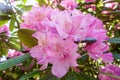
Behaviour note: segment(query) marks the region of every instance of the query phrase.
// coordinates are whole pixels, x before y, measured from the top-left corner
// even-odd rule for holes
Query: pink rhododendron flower
[[[52,33],[45,35],[47,34],[43,34],[41,32],[37,32],[32,36],[35,36],[38,40],[38,46],[33,47],[30,52],[32,57],[36,58],[38,62],[38,64],[42,64],[43,66],[42,65],[41,70],[45,70],[43,69],[47,68],[48,63],[52,64],[53,65],[52,68],[52,73],[56,76],[60,78],[61,77],[65,75],[68,71],[70,67],[77,67],[78,65],[76,61],[76,59],[78,59],[80,57],[79,54],[76,53],[77,49],[77,45],[75,44],[74,43],[72,39],[67,40],[63,40],[62,37],[58,36],[58,34],[50,34]],[[68,45],[68,47],[65,46]],[[42,34],[42,36],[40,35]]]
[[[31,11],[29,12],[27,16],[24,16],[22,17],[25,22],[21,24],[22,29],[23,28],[27,28],[33,30],[41,31],[45,31],[46,29],[46,28],[43,24],[42,26],[41,20],[42,22],[45,18],[49,18],[51,13],[53,9],[49,7],[45,8],[47,7],[33,7]]]
[[[101,21],[95,17],[90,15],[91,14],[85,15],[84,15],[81,13],[80,12],[77,14],[74,13],[71,17],[71,14],[67,11],[64,11],[60,12],[54,13],[54,15],[51,15],[51,24],[52,22],[54,23],[53,27],[55,27],[60,36],[64,37],[62,38],[67,38],[71,37],[76,41],[82,40],[86,38],[87,36],[88,38],[87,32],[90,36],[89,32],[90,33],[92,34],[91,31],[95,34],[92,36],[96,36],[95,35],[97,32],[99,37],[100,36],[99,33],[105,34],[105,35],[101,37],[106,37],[106,32],[103,27],[103,25]],[[94,38],[96,37],[92,37]]]
[[[63,41],[65,40],[60,40],[58,39],[57,41],[52,43],[54,46],[50,46],[50,49],[49,54],[52,54],[50,61],[51,64],[53,64],[52,69],[52,73],[58,77],[60,78],[61,77],[65,75],[68,71],[70,67],[77,67],[78,65],[76,61],[76,59],[78,59],[80,57],[79,54],[76,53],[77,49],[77,45],[73,43],[73,41],[69,39],[70,40],[67,40]],[[67,44],[68,47],[66,47]]]
[[[48,44],[47,40],[47,36],[44,34],[40,32],[36,32],[33,36],[38,39],[38,46],[33,47],[30,51],[32,57],[37,59],[38,63],[39,64],[43,64],[42,68],[41,66],[41,70],[42,70],[46,69],[48,64],[47,55],[47,49],[48,51],[47,46],[48,46],[47,42]]]
[[[97,40],[98,41],[104,41],[108,39],[108,36],[106,34],[107,31],[102,29],[96,30],[97,29],[93,29],[92,32],[90,28],[86,37],[91,38],[93,38]],[[100,36],[100,34],[101,34],[101,35]]]
[[[21,52],[9,49],[7,56],[9,58],[14,58],[21,55],[23,54]]]
[[[76,4],[75,0],[62,0],[60,4],[61,5],[67,9],[73,10],[73,9],[77,7],[77,2]]]
[[[88,55],[92,58],[96,60],[99,58],[103,58],[101,59],[105,62],[112,62],[113,60],[112,54],[111,53],[103,54],[103,53],[108,51],[109,47],[108,49],[108,44],[104,43],[103,41],[104,41],[108,40],[108,36],[106,34],[107,31],[105,30],[102,22],[98,19],[90,15],[86,15],[85,19],[84,17],[83,20],[84,22],[81,23],[86,23],[86,26],[87,24],[89,28],[86,35],[86,38],[93,38],[97,40],[97,42],[91,43],[87,43],[85,47],[85,50],[88,51]],[[88,19],[90,18],[91,20]],[[89,18],[87,18],[88,16]],[[84,27],[84,24],[83,25]]]
[[[116,66],[117,65],[106,64],[104,68],[100,68],[100,71],[112,74],[113,76],[117,76],[120,77],[120,67]],[[99,79],[102,80],[120,80],[120,78],[114,78],[107,75],[101,73],[100,75],[99,73]]]
[[[43,70],[47,68],[48,64],[47,56],[46,53],[46,49],[42,48],[40,47],[42,46],[36,46],[34,47],[30,50],[31,56],[37,60],[38,62],[38,64],[42,65],[40,69]]]
[[[85,50],[89,51],[88,52],[88,55],[92,58],[96,60],[99,58],[102,58],[103,61],[107,63],[110,62],[114,61],[113,60],[112,54],[110,53],[102,54],[108,50],[108,45],[102,42],[103,41],[98,41],[94,43],[88,43],[85,48]]]
[[[85,26],[83,22],[84,27],[83,25],[82,27],[82,22],[81,22],[84,15],[82,13],[71,16],[71,14],[67,11],[61,11],[63,12],[52,13],[55,15],[51,15],[51,20],[53,21],[50,21],[54,23],[53,27],[55,27],[59,35],[66,39],[67,38],[72,37],[75,41],[84,39],[86,35],[87,30],[88,28],[86,24]],[[74,12],[73,14],[75,14]]]
[[[95,2],[97,0],[85,0],[85,2]]]

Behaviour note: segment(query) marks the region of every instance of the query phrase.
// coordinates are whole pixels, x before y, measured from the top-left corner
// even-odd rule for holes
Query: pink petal
[[[103,54],[102,57],[103,61],[107,63],[112,62],[113,62],[113,58],[114,59],[112,55],[112,53],[105,53],[107,54]]]
[[[69,66],[62,64],[53,64],[52,69],[52,74],[58,77],[59,78],[63,77],[68,71],[69,70]]]

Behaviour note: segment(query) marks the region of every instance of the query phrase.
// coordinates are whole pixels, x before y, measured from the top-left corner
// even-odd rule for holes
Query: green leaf
[[[15,27],[15,25],[14,25],[16,21],[15,18],[12,18],[10,22],[9,27],[10,31],[13,31]]]
[[[92,42],[90,43],[95,42],[96,42],[96,39],[92,38],[87,38],[81,41],[83,43],[86,42],[84,43],[88,42]]]
[[[8,49],[2,46],[0,46],[1,47],[0,50],[0,56],[6,55],[8,51]]]
[[[120,2],[120,0],[115,0],[116,2]]]
[[[21,42],[28,47],[31,48],[36,45],[37,45],[37,40],[36,39],[32,37],[32,34],[36,32],[31,30],[25,29],[20,29],[18,32],[18,36]]]
[[[96,0],[95,3],[96,4],[100,4],[98,3],[102,0]]]
[[[78,59],[78,61],[84,63],[85,61],[86,59],[87,61],[88,55],[83,55],[85,56],[80,56],[82,57]]]
[[[46,5],[46,0],[37,0],[40,6]]]
[[[92,77],[81,72],[79,73],[74,72],[70,72],[66,74],[68,75],[65,76],[65,80],[97,80]]]
[[[23,11],[27,11],[31,10],[32,6],[33,5],[26,5],[28,6],[24,6],[21,10]]]
[[[120,59],[120,54],[114,53],[113,52],[113,57],[116,59]]]
[[[19,80],[24,80],[34,76],[34,75],[39,74],[40,74],[40,70],[35,70],[31,72],[26,74],[27,75],[23,75]]]
[[[20,47],[20,42],[18,38],[16,37],[9,37],[8,42],[6,43],[10,43],[10,44],[14,46],[12,47],[16,47],[14,48],[18,50],[22,47]]]
[[[57,5],[58,9],[62,10],[66,10],[65,9],[63,6],[59,5]]]
[[[94,78],[81,72],[82,73],[75,73],[78,75],[79,79],[80,80],[98,80]]]
[[[10,17],[6,15],[0,15],[0,21],[5,21],[10,19]]]
[[[27,0],[23,0],[24,4],[28,1]]]
[[[0,27],[6,23],[7,23],[8,20],[4,20],[6,21],[0,21]]]
[[[25,54],[21,56],[15,58],[9,59],[8,60],[1,63],[0,64],[0,71],[7,69],[18,64],[27,60],[31,58],[29,54]]]
[[[9,48],[17,50],[21,49],[20,48],[18,45],[12,42],[6,42],[6,44]]]
[[[82,1],[83,0],[77,0],[78,3]]]
[[[118,44],[120,44],[120,38],[112,38],[108,40],[108,42]]]
[[[114,15],[118,14],[119,15],[120,14],[120,10],[116,11],[112,11],[108,13],[111,14],[116,14]]]
[[[71,72],[67,73],[67,75],[65,76],[65,80],[79,80],[78,76],[74,73],[76,72]]]
[[[60,79],[54,76],[50,73],[48,74],[41,79],[39,80],[60,80]]]

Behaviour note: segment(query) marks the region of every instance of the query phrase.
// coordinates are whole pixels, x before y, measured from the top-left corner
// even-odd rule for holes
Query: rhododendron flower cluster
[[[111,62],[113,61],[112,54],[107,52],[109,48],[107,44],[103,41],[106,41],[108,38],[106,34],[107,31],[105,30],[103,25],[101,21],[95,17],[90,15],[91,14],[86,14],[86,15],[75,9],[73,11],[69,10],[60,11],[60,10],[49,8],[51,7],[33,7],[31,11],[25,16],[23,16],[23,20],[26,21],[20,25],[22,26],[20,27],[29,29],[37,31],[32,36],[38,40],[38,45],[37,45],[30,49],[30,53],[32,57],[36,59],[38,62],[38,64],[42,65],[40,69],[43,70],[47,68],[48,64],[52,64],[52,74],[60,78],[61,77],[65,75],[68,72],[69,68],[73,67],[74,68],[78,66],[77,61],[78,58],[80,58],[80,54],[78,52],[77,54],[78,44],[77,44],[73,42],[78,42],[81,44],[80,42],[88,38],[92,38],[96,39],[96,42],[92,43],[87,42],[85,48],[84,46],[84,50],[88,51],[88,55],[92,58],[96,60],[99,58],[102,58],[104,62]]]
[[[120,67],[116,66],[117,65],[106,64],[104,68],[100,68],[101,73],[102,72],[104,72],[114,75],[112,76],[116,76],[120,77]],[[108,75],[103,74],[99,74],[99,79],[102,80],[120,80],[120,79],[108,76]]]

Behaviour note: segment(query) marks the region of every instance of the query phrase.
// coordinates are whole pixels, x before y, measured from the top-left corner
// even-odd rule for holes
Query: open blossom
[[[46,29],[47,28],[43,25],[42,24],[41,22],[46,18],[49,18],[51,13],[53,9],[49,7],[45,8],[47,7],[33,7],[31,11],[25,16],[22,17],[25,22],[21,24],[21,28],[25,28],[33,30],[37,31],[35,30],[40,31],[45,31]]]
[[[50,46],[50,51],[47,53],[51,54],[50,57],[50,63],[53,64],[52,69],[52,73],[56,76],[60,78],[61,77],[65,75],[68,71],[70,67],[77,67],[78,65],[76,60],[81,56],[77,53],[76,54],[77,49],[77,45],[73,43],[72,39],[67,40],[63,41],[65,40],[61,40],[57,39],[56,41],[51,44],[52,45],[53,43],[54,46]]]
[[[85,50],[88,51],[88,55],[95,60],[99,59],[97,58],[102,58],[103,61],[107,63],[110,62],[114,61],[113,60],[112,53],[106,53],[109,49],[109,48],[108,44],[104,43],[104,41],[108,40],[108,36],[106,34],[107,31],[105,30],[102,22],[98,19],[90,15],[86,15],[86,17],[84,18],[82,23],[84,23],[83,26],[85,25],[89,27],[88,32],[87,30],[86,38],[92,38],[96,39],[96,42],[92,43],[86,43]],[[105,53],[107,54],[104,54]]]
[[[117,76],[120,77],[120,67],[116,66],[117,65],[106,64],[104,68],[100,68],[100,71],[103,72],[109,73],[113,75],[113,76]],[[120,80],[120,78],[114,78],[107,75],[101,73],[100,75],[99,73],[99,79],[102,80]]]
[[[74,43],[72,39],[68,40],[63,40],[62,37],[58,36],[58,34],[47,34],[47,35],[40,32],[36,32],[34,35],[38,40],[38,45],[34,47],[30,50],[31,56],[37,59],[38,63],[38,64],[42,64],[43,66],[41,68],[43,71],[46,67],[47,68],[48,63],[52,64],[53,65],[52,68],[52,73],[56,76],[60,78],[61,77],[65,75],[68,71],[70,67],[77,67],[78,65],[76,61],[76,59],[78,59],[80,57],[78,53],[76,53],[77,49],[77,45],[75,44]]]
[[[35,57],[38,62],[38,64],[41,64],[43,66],[39,69],[43,70],[46,69],[48,65],[47,54],[48,49],[47,48],[47,44],[48,46],[47,41],[47,37],[44,33],[38,32],[34,33],[33,35],[37,40],[38,38],[38,45],[34,47],[30,50],[31,55],[34,59]]]
[[[103,61],[107,63],[109,62],[113,62],[113,60],[112,53],[110,53],[102,54],[108,50],[108,45],[100,41],[98,41],[94,43],[89,43],[86,45],[85,50],[89,51],[88,52],[88,55],[95,60],[99,59],[97,58],[102,58]]]
[[[77,7],[77,2],[76,4],[75,0],[62,0],[60,4],[67,9],[72,10]]]
[[[53,15],[51,15],[51,24],[53,22],[54,25],[51,27],[55,27],[59,35],[65,39],[70,37],[74,39],[75,41],[82,40],[85,38],[87,30],[88,30],[88,25],[90,24],[85,24],[84,26],[84,22],[83,19],[84,15],[81,13],[80,12],[76,14],[77,13],[73,13],[73,16],[71,16],[72,11],[71,13],[65,10],[65,11],[53,13]]]

